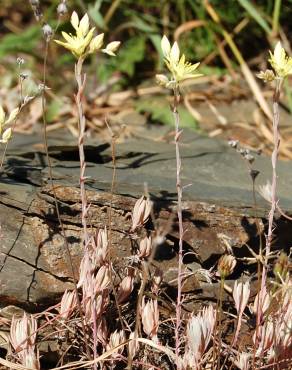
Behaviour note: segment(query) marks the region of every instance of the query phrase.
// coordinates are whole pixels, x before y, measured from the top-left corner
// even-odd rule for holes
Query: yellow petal
[[[161,42],[161,46],[164,57],[165,57],[169,56],[171,48],[170,42],[169,42],[168,38],[164,35],[162,38]]]
[[[170,59],[172,63],[178,63],[179,59],[180,52],[179,47],[177,42],[174,42],[174,43],[171,49],[170,54]]]
[[[73,37],[68,34],[69,33],[63,32],[62,31],[62,35],[67,42],[69,43],[73,42]]]
[[[281,43],[282,42],[278,41],[275,47],[274,52],[274,62],[277,64],[281,64],[283,52],[284,51],[284,55],[285,55],[285,51],[284,50],[281,45]]]
[[[76,12],[75,10],[72,14],[71,19],[71,23],[74,29],[77,31],[79,27],[79,18],[77,13]]]
[[[87,14],[88,13],[86,13],[81,20],[79,26],[79,31],[81,32],[82,36],[83,36],[87,35],[89,28],[89,18]]]

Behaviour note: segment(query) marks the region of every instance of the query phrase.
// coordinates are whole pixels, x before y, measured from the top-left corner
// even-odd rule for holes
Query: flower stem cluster
[[[269,62],[273,69],[273,71],[271,70],[262,71],[256,76],[261,79],[262,79],[266,82],[270,82],[276,79],[283,79],[292,73],[292,58],[287,55],[279,40],[279,42],[276,45],[273,53],[269,50],[270,56]]]

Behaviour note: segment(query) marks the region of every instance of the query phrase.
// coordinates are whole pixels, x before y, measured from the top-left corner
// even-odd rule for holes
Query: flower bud
[[[275,75],[273,71],[271,70],[268,70],[264,71],[260,71],[260,73],[256,75],[259,79],[262,79],[265,83],[274,81],[275,79]]]
[[[280,277],[284,282],[285,280],[289,270],[289,261],[288,257],[286,253],[282,252],[278,258],[275,264],[273,272],[278,279]]]
[[[159,85],[164,87],[168,87],[167,86],[169,83],[169,79],[167,78],[168,77],[162,74],[156,74],[156,81],[158,84]]]
[[[139,227],[146,223],[150,215],[152,207],[152,203],[149,199],[144,196],[141,197],[141,198],[136,201],[133,211],[132,218],[132,229],[130,230],[134,231]]]
[[[131,359],[133,359],[139,348],[139,343],[136,339],[135,341],[135,332],[131,332],[131,334],[129,336],[130,341],[128,345],[128,355],[129,355]]]
[[[109,342],[107,346],[107,350],[111,350],[123,343],[126,340],[124,331],[123,330],[119,331],[115,330],[115,332],[110,335],[110,337]],[[122,353],[123,349],[123,347],[120,348],[115,351],[120,354]],[[114,357],[114,353],[112,356]]]
[[[232,273],[234,269],[236,264],[236,260],[234,256],[230,255],[224,255],[220,257],[218,264],[218,271],[220,275],[220,277],[224,279],[226,277]]]
[[[115,41],[111,42],[107,45],[105,49],[102,49],[102,52],[107,54],[111,56],[115,56],[116,55],[115,53],[119,47],[121,42],[119,41]]]
[[[132,268],[128,268],[127,275],[128,276],[124,277],[119,286],[117,294],[118,303],[122,303],[128,298],[131,293],[133,289],[133,286],[135,274],[135,270]]]
[[[59,312],[60,313],[60,317],[65,320],[68,319],[72,311],[75,307],[77,303],[76,292],[74,291],[69,292],[66,290],[63,295],[61,301]]]
[[[138,257],[140,258],[144,258],[148,257],[151,253],[152,245],[152,240],[151,235],[150,237],[146,237],[141,240],[139,244],[139,250]]]
[[[143,297],[142,305],[141,309],[142,311],[141,315],[143,327],[144,332],[149,336],[151,337],[151,339],[157,342],[158,340],[157,335],[159,324],[159,313],[157,300],[149,300],[145,305],[145,297]]]

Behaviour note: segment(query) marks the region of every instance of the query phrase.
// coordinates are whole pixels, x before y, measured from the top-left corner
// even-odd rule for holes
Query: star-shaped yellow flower
[[[270,50],[270,57],[269,61],[275,72],[277,77],[279,77],[283,78],[290,74],[292,74],[292,58],[287,55],[283,47],[282,46],[280,40],[276,45],[273,54]]]
[[[200,77],[203,74],[194,73],[198,67],[200,63],[193,64],[189,62],[187,62],[184,54],[180,55],[180,51],[177,41],[171,46],[169,41],[167,37],[164,35],[161,41],[161,46],[167,68],[168,68],[172,75],[173,80],[169,81],[170,85],[174,84],[178,84],[182,81],[187,79]],[[162,81],[160,74],[158,80]]]
[[[78,58],[92,53],[102,48],[104,35],[103,33],[93,37],[95,27],[89,29],[89,18],[86,13],[79,22],[78,14],[74,11],[71,17],[71,23],[76,32],[76,35],[69,34],[65,32],[62,32],[62,35],[67,42],[56,40],[54,41],[72,52],[74,56]],[[105,49],[102,49],[102,52],[112,55],[115,55],[114,51],[115,52],[119,46],[120,42],[114,41],[107,45]]]

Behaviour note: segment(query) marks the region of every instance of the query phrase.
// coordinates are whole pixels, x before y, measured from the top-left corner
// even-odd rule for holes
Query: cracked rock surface
[[[32,305],[53,303],[66,288],[72,287],[72,274],[58,220],[44,152],[40,150],[41,136],[31,137],[16,135],[9,148],[4,169],[0,176],[0,223],[1,227],[0,260],[0,296],[2,305],[15,304]],[[235,254],[242,255],[244,243],[256,244],[255,218],[259,217],[264,224],[270,206],[257,195],[258,209],[253,207],[252,184],[246,164],[237,153],[221,141],[197,135],[189,131],[184,131],[181,148],[183,166],[182,181],[186,187],[184,191],[184,249],[190,252],[184,262],[189,272],[201,267],[208,268],[213,266],[219,255],[225,251],[227,242],[233,249]],[[150,130],[147,138],[133,138],[116,146],[117,176],[112,204],[112,228],[113,232],[112,253],[115,269],[125,269],[134,251],[129,232],[131,225],[130,213],[137,198],[143,194],[146,182],[154,205],[154,212],[160,227],[169,228],[165,243],[159,247],[156,253],[154,264],[164,271],[165,283],[171,282],[176,272],[178,234],[175,215],[176,198],[174,145],[170,136],[167,140],[161,140],[164,128]],[[49,149],[56,192],[76,275],[82,255],[80,213],[81,206],[78,186],[79,172],[78,150],[72,139],[65,140],[59,133],[55,138],[51,136]],[[90,177],[87,183],[89,210],[88,221],[89,227],[93,230],[100,228],[108,223],[108,210],[111,200],[110,187],[112,175],[111,150],[110,144],[88,140],[86,148],[87,167],[86,175]],[[280,204],[285,211],[292,211],[292,201],[290,197],[292,186],[292,164],[282,161],[278,166]],[[271,174],[270,158],[256,157],[254,168],[260,171],[256,184],[264,184]],[[280,219],[281,239],[275,243],[284,247],[291,223]],[[198,282],[190,280],[184,288],[190,291],[198,287]]]

